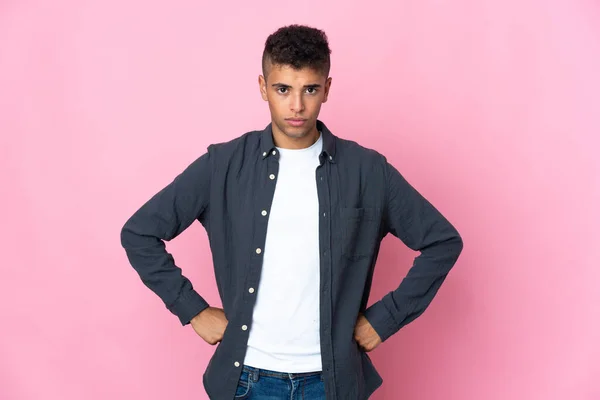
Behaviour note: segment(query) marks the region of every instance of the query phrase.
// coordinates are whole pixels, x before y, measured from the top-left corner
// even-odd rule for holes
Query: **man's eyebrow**
[[[272,87],[278,87],[291,88],[292,86],[286,84],[280,83],[276,83],[272,84]],[[322,86],[319,84],[308,84],[310,85],[305,85],[302,87],[307,88],[319,88]]]

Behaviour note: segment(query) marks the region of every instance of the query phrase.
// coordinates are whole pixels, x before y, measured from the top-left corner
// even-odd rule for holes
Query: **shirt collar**
[[[320,155],[320,159],[324,157],[328,160],[333,163],[335,162],[336,138],[321,120],[317,120],[316,124],[319,131],[321,132],[323,141],[323,150]],[[264,160],[273,153],[272,152],[275,148],[272,131],[272,122],[261,132],[261,155]]]

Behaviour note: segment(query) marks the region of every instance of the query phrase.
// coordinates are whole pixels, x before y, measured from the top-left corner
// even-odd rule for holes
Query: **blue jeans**
[[[325,400],[325,388],[323,378],[321,372],[297,373],[288,373],[278,372],[255,368],[248,366],[243,366],[242,373],[238,385],[235,397],[236,400]]]

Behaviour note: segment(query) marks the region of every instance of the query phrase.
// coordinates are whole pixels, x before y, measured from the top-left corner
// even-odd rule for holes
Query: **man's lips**
[[[286,119],[286,121],[291,125],[295,126],[299,126],[303,125],[306,121],[306,119],[292,118]]]

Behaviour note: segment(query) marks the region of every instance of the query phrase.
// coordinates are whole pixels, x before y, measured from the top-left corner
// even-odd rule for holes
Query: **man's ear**
[[[263,75],[259,75],[258,79],[260,94],[261,92],[261,96],[264,101],[268,101],[267,93],[266,88],[266,81]]]
[[[324,89],[324,98],[322,102],[323,103],[325,103],[327,100],[329,95],[332,79],[330,76],[326,81]]]

